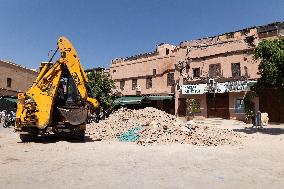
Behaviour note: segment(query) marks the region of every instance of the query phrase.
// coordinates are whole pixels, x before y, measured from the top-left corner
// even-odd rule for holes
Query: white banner
[[[199,84],[197,85],[182,85],[181,90],[182,88],[182,94],[203,94],[207,91],[205,91],[207,84]]]
[[[247,81],[229,81],[231,82],[219,83],[215,83],[211,85],[210,84],[206,84],[188,85],[182,85],[181,90],[182,88],[182,94],[195,94],[214,93],[219,93],[232,92],[236,92],[249,91],[250,89],[250,88]],[[251,83],[256,83],[253,81],[251,81]]]

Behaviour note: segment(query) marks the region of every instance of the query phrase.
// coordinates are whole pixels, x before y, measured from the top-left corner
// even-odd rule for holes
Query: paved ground
[[[17,135],[10,130],[0,126],[0,188],[126,188],[223,188],[283,188],[284,184],[284,125],[271,125],[262,130],[244,129],[244,124],[234,121],[212,119],[203,124],[220,127],[229,127],[247,136],[243,141],[242,145],[229,146],[207,147],[188,145],[160,145],[143,147],[135,144],[114,142],[113,143],[93,141],[89,139],[84,143],[73,143],[65,141],[59,141],[52,138],[34,143],[21,143]]]

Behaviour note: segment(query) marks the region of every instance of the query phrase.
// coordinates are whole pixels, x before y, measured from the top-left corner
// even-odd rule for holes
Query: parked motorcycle
[[[4,115],[4,120],[2,117],[3,123],[3,127],[6,128],[14,125],[15,124],[15,120],[16,116],[15,112],[11,111],[10,113]],[[3,114],[2,115],[3,117]]]
[[[7,112],[8,111],[4,110],[0,112],[0,123],[4,123],[5,117],[7,113]]]

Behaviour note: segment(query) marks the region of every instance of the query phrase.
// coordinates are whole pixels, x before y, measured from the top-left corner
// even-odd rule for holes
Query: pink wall
[[[132,79],[137,79],[137,86],[140,86],[141,90],[141,95],[150,94],[174,94],[174,88],[167,85],[167,73],[174,72],[175,66],[175,57],[170,50],[174,49],[174,46],[167,44],[165,44],[157,47],[157,54],[148,57],[144,57],[134,60],[122,60],[121,58],[119,63],[113,63],[110,67],[110,72],[111,78],[115,80],[115,82],[117,89],[120,89],[120,81],[123,80],[125,81],[125,85],[124,90],[121,90],[122,95],[135,95],[137,94],[136,90],[132,90]],[[152,88],[146,89],[146,78],[152,77]],[[166,54],[166,49],[169,49],[169,54]],[[156,73],[154,76],[153,71],[156,68]]]
[[[246,33],[236,32],[230,34],[230,37],[226,34],[215,37],[183,42],[180,47],[175,50],[177,59],[179,61],[183,61],[188,64],[189,67],[181,70],[177,69],[176,72],[176,76],[180,86],[184,84],[184,78],[188,78],[186,83],[197,82],[201,81],[202,79],[193,78],[193,68],[200,68],[201,74],[201,78],[209,78],[209,65],[221,63],[221,73],[224,78],[232,78],[231,63],[240,63],[241,76],[248,75],[248,79],[256,80],[260,76],[257,74],[259,62],[254,60],[252,54],[254,47],[258,42],[256,29],[249,29]],[[235,108],[236,98],[240,97],[244,97],[244,92],[239,93],[229,93],[229,111],[231,119],[239,119],[243,121],[245,113],[236,113]],[[182,95],[180,90],[176,92],[176,105],[175,110],[177,116],[178,104],[178,98],[199,98],[203,109],[199,116],[207,117],[207,113],[206,94],[200,95]],[[245,40],[250,36],[254,37],[253,44],[250,44]]]
[[[179,115],[177,114],[178,112],[178,99],[181,98],[190,99],[188,98],[198,99],[200,103],[201,111],[200,113],[195,113],[195,116],[206,117],[207,117],[207,107],[206,98],[206,94],[202,94],[188,95],[182,94],[178,94],[176,95],[175,108],[175,115]]]
[[[179,85],[194,83],[197,84],[209,80],[209,66],[212,64],[221,64],[221,69],[222,79],[233,80],[231,67],[233,63],[240,63],[241,76],[251,80],[255,80],[259,78],[258,71],[258,66],[260,62],[253,59],[253,50],[258,43],[265,38],[275,38],[275,36],[269,34],[270,28],[274,26],[267,25],[260,28],[265,32],[259,33],[257,27],[250,28],[234,32],[222,34],[217,36],[183,42],[176,46],[168,44],[162,44],[157,47],[156,51],[126,59],[118,58],[113,60],[110,69],[110,75],[116,82],[117,89],[120,85],[119,80],[125,80],[125,89],[121,91],[122,95],[137,95],[136,90],[132,90],[132,79],[138,79],[138,84],[141,88],[141,92],[139,95],[150,94],[175,94],[175,114],[177,114],[179,98],[196,98],[200,99],[202,109],[198,116],[202,116],[207,117],[206,94],[198,95],[182,95],[180,90],[175,87],[167,86],[167,73],[174,72],[175,83]],[[229,93],[229,107],[230,117],[234,119],[244,119],[244,113],[235,113],[235,104],[236,98],[245,96],[243,92],[239,93]],[[193,78],[193,68],[200,68],[201,72],[201,78]],[[152,89],[146,89],[146,77],[152,77]],[[258,99],[254,99],[256,104],[256,109],[258,109]],[[153,75],[153,69],[156,69],[156,75]],[[182,64],[183,70],[177,67]],[[183,82],[186,77],[187,81]],[[169,48],[169,55],[167,53]],[[187,63],[188,65],[186,70]]]
[[[245,116],[245,113],[236,113],[235,111],[236,99],[240,98],[244,98],[246,93],[244,92],[232,92],[230,93],[229,94],[229,107],[230,117],[231,119],[244,120]]]
[[[38,73],[35,71],[21,67],[21,66],[6,62],[0,61],[0,78],[1,76],[0,83],[0,88],[2,88],[13,91],[19,91],[26,92],[28,89],[32,84],[36,77]],[[12,82],[11,83],[11,87],[9,88],[7,88],[7,78],[11,78]],[[8,93],[2,92],[2,95],[9,95]]]
[[[183,52],[179,58],[182,62],[183,59],[189,65],[189,69],[183,70],[183,74],[193,77],[193,68],[200,68],[201,72],[201,77],[208,77],[209,69],[209,64],[221,64],[221,72],[226,79],[232,77],[231,66],[232,63],[240,63],[241,70],[241,74],[243,77],[246,73],[246,69],[250,79],[254,79],[258,78],[257,71],[259,62],[254,60],[252,54],[254,47],[246,41],[248,35],[255,38],[253,41],[254,46],[258,43],[257,35],[255,34],[253,29],[251,29],[249,34],[242,36],[239,32],[235,33],[236,38],[224,39],[223,40],[224,36],[215,37],[213,42],[206,39],[202,44],[199,40],[199,43],[193,41],[189,42],[183,44],[183,48],[178,49],[177,51],[185,51],[185,47],[187,52],[185,57],[183,57]],[[192,78],[188,81],[195,81],[196,79]],[[192,46],[198,44],[198,46]],[[179,72],[179,70],[176,71]]]

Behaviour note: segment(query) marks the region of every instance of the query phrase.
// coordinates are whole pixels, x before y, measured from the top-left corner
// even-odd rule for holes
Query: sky
[[[57,39],[61,36],[65,36],[72,42],[78,53],[81,63],[85,69],[97,67],[109,67],[112,59],[119,57],[124,57],[154,51],[159,43],[168,43],[176,45],[183,41],[212,36],[253,26],[262,25],[278,21],[284,21],[284,0],[237,0],[233,1],[227,0],[99,0],[0,0],[0,59],[11,61],[29,68],[38,69],[40,62],[49,60],[48,52],[57,48]]]

